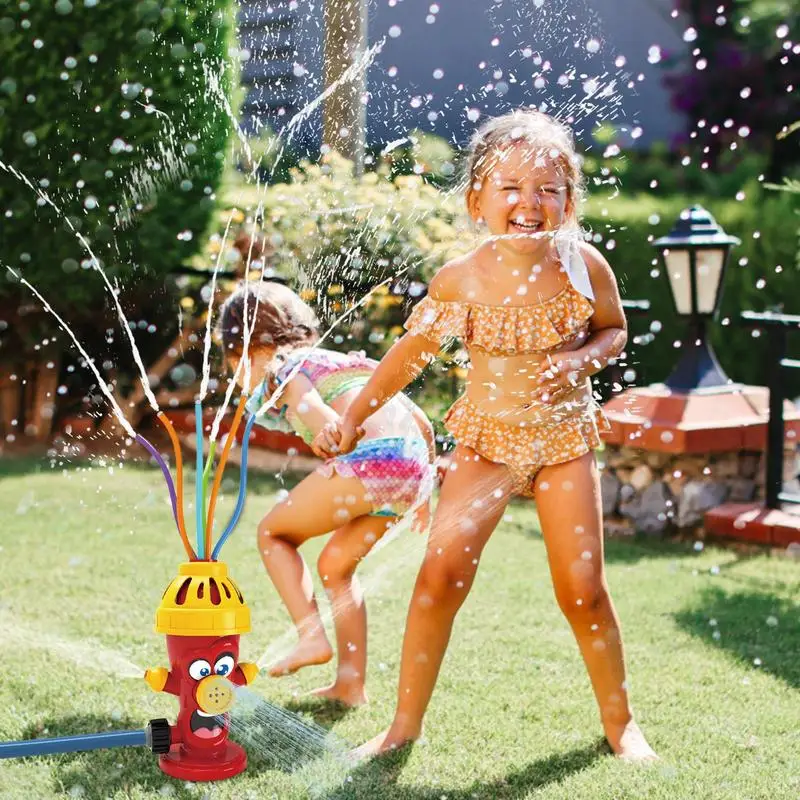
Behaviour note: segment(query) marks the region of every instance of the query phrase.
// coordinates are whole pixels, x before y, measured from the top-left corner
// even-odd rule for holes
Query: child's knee
[[[607,604],[609,599],[607,589],[604,582],[600,579],[592,579],[586,580],[570,579],[554,587],[557,601],[564,615],[569,619],[578,619],[595,614]]]
[[[286,538],[281,523],[279,514],[269,513],[259,524],[257,530],[258,547],[263,550],[269,547],[269,544],[276,539],[282,539]]]
[[[326,589],[333,588],[340,584],[348,582],[352,577],[356,564],[344,554],[338,546],[327,545],[320,554],[317,561],[317,571]]]
[[[427,556],[420,571],[417,583],[417,594],[421,605],[430,607],[439,604],[462,603],[469,591],[477,570],[477,564],[471,562],[464,559],[454,559],[443,556],[435,557]]]

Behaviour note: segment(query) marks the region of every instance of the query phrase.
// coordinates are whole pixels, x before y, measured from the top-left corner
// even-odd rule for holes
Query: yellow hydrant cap
[[[213,636],[217,637],[247,633],[250,629],[250,612],[239,589],[229,576],[226,564],[212,561],[194,561],[181,564],[177,575],[164,592],[155,617],[155,630],[158,634],[185,636]]]

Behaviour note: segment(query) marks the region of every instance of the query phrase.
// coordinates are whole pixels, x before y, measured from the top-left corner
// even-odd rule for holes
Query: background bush
[[[800,313],[800,271],[797,260],[797,196],[772,192],[755,183],[745,187],[741,201],[699,196],[619,195],[611,201],[595,195],[587,205],[585,224],[603,237],[597,245],[605,254],[615,270],[623,296],[632,299],[648,299],[651,303],[651,312],[644,316],[629,316],[632,334],[646,337],[639,344],[631,343],[630,349],[639,384],[665,380],[677,360],[675,342],[681,339],[685,327],[675,313],[667,278],[656,258],[658,254],[649,242],[668,233],[683,208],[698,203],[705,206],[727,232],[742,239],[742,245],[733,248],[725,277],[719,319],[711,328],[711,339],[722,366],[732,379],[762,385],[766,380],[767,355],[763,344],[738,322],[742,310],[781,310],[787,313]],[[790,347],[799,347],[800,343],[790,341]]]
[[[225,64],[231,26],[230,0],[134,0],[116,3],[91,0],[23,0],[0,7],[0,158],[50,197],[89,244],[114,284],[120,287],[120,300],[134,326],[146,360],[159,351],[178,325],[174,283],[169,275],[200,248],[213,210],[230,124],[223,106],[230,85]],[[61,372],[57,412],[80,399],[93,381],[86,371],[75,369],[76,355],[51,318],[43,314],[29,290],[14,283],[4,263],[21,272],[72,325],[98,364],[124,384],[138,374],[101,277],[92,270],[90,257],[65,220],[9,172],[0,170],[0,360],[6,373],[32,369],[40,361]]]
[[[144,280],[151,296],[156,278],[170,271],[198,250],[214,204],[214,192],[221,173],[229,124],[219,95],[227,90],[227,80],[221,77],[219,92],[210,87],[206,74],[223,72],[230,26],[226,0],[144,0],[122,3],[71,0],[23,1],[0,10],[0,159],[23,173],[51,197],[90,244],[110,276],[124,284],[123,300],[130,300]],[[36,195],[6,172],[0,172],[0,207],[3,211],[2,257],[74,318],[82,312],[94,315],[105,294],[99,276],[88,272],[88,254],[54,209],[37,201]],[[0,290],[8,302],[31,295],[11,285],[4,270]]]

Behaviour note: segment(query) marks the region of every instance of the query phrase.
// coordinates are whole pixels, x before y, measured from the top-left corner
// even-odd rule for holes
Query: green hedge
[[[678,359],[674,343],[683,336],[684,326],[675,314],[667,278],[659,263],[652,263],[658,254],[649,242],[668,232],[682,209],[697,202],[707,208],[726,231],[742,239],[742,244],[733,249],[726,274],[719,318],[713,326],[711,339],[723,367],[733,380],[762,384],[766,379],[765,369],[769,361],[764,341],[756,338],[737,321],[742,310],[781,309],[787,313],[800,313],[800,271],[797,260],[798,219],[796,198],[764,189],[756,184],[746,187],[742,201],[701,197],[654,197],[650,195],[620,195],[610,200],[595,196],[587,204],[585,224],[604,239],[599,245],[615,270],[624,298],[650,300],[652,313],[642,316],[630,315],[631,336],[648,334],[651,324],[662,325],[649,343],[631,344],[630,353],[639,384],[664,380]],[[800,348],[799,340],[789,347]],[[655,278],[650,272],[659,269]]]
[[[228,0],[132,0],[128,2],[85,0],[25,0],[6,4],[0,12],[0,158],[47,192],[86,239],[111,276],[124,285],[123,300],[144,287],[152,296],[154,278],[178,266],[198,250],[212,211],[230,125],[219,97],[210,87],[206,70],[219,75],[227,52],[230,17]],[[99,276],[86,272],[88,254],[65,223],[49,206],[37,205],[37,196],[6,172],[0,171],[0,211],[2,218],[2,261],[20,271],[72,319],[95,314],[104,292]],[[29,294],[12,285],[3,269],[0,288],[6,306]],[[227,79],[222,78],[222,92],[228,92]]]

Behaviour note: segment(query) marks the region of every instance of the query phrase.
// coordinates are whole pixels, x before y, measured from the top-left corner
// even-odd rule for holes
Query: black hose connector
[[[171,738],[170,725],[167,719],[161,718],[151,720],[148,724],[146,730],[146,740],[148,746],[154,754],[165,754],[169,752],[171,745]]]

